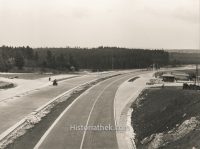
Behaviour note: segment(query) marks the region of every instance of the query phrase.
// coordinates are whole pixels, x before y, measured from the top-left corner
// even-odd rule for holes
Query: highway
[[[49,86],[42,88],[38,89],[34,91],[29,94],[22,94],[18,96],[16,96],[10,99],[6,100],[0,102],[0,133],[2,133],[15,124],[29,114],[49,101],[59,95],[79,85],[98,78],[98,76],[96,75],[84,75],[86,76],[82,76],[59,82],[58,86]]]
[[[135,72],[130,75],[130,74],[121,75],[104,81],[94,86],[90,89],[84,93],[76,100],[72,103],[71,107],[68,107],[57,119],[47,131],[40,140],[37,144],[34,149],[94,149],[117,149],[118,145],[116,135],[116,130],[102,130],[102,129],[106,129],[109,127],[115,128],[114,107],[114,100],[116,92],[120,84],[136,75],[141,74],[141,72]],[[107,126],[102,128],[101,130],[95,130],[79,129],[84,126],[96,128],[99,126]]]

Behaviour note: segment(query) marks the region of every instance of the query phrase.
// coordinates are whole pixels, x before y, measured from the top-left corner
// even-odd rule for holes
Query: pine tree
[[[47,53],[46,57],[47,67],[52,68],[52,63],[53,59],[52,52],[48,50]]]
[[[23,69],[25,63],[24,60],[23,56],[19,53],[17,53],[15,57],[15,65],[17,68],[21,70],[22,69]]]

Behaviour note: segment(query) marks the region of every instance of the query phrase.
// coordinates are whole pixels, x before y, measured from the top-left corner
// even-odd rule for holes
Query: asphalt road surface
[[[88,149],[117,149],[118,145],[116,135],[116,131],[111,129],[115,128],[114,109],[114,98],[117,90],[120,84],[138,74],[140,74],[135,72],[131,75],[124,75],[115,77],[104,81],[93,87],[87,91],[76,100],[71,107],[66,109],[48,130],[41,139],[35,147],[35,149],[83,149],[81,148]],[[87,129],[82,129],[85,125]],[[94,130],[89,130],[90,127]],[[110,130],[104,130],[108,128]]]
[[[2,133],[9,128],[15,124],[29,114],[49,101],[53,98],[79,85],[98,78],[98,76],[94,75],[88,75],[86,76],[78,77],[70,79],[65,81],[59,82],[58,86],[50,86],[43,88],[41,88],[36,91],[29,93],[31,94],[26,95],[22,95],[15,97],[11,99],[0,102],[0,133]]]

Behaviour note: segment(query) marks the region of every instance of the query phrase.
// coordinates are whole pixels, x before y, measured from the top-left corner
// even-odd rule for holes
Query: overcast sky
[[[112,46],[116,46],[134,48],[154,48],[177,49],[198,49],[199,47],[199,5],[199,0],[0,0],[0,45],[24,46],[28,45],[34,47],[55,47],[78,46],[83,47]]]

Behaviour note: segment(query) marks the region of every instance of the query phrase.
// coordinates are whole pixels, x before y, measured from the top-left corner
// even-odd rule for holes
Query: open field
[[[134,130],[136,134],[136,140],[135,140],[137,147],[143,149],[151,147],[156,148],[190,148],[194,147],[196,148],[200,148],[200,125],[199,121],[200,111],[200,92],[193,90],[184,90],[180,87],[166,87],[162,89],[160,88],[153,88],[147,89],[138,97],[137,101],[133,103],[132,108],[133,108],[132,119],[132,123]]]

